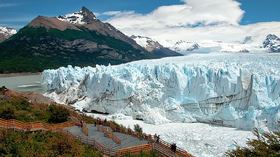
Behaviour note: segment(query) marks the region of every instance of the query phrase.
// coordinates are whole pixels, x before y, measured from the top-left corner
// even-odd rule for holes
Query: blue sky
[[[138,13],[146,14],[152,11],[161,6],[165,6],[177,4],[183,4],[182,0],[0,0],[0,25],[4,25],[19,28],[27,24],[31,20],[38,15],[53,16],[61,15],[72,12],[78,10],[83,6],[87,7],[92,11],[100,13],[108,11],[127,11],[132,10]],[[241,9],[245,11],[244,16],[241,21],[241,24],[250,24],[260,22],[280,21],[279,11],[280,5],[280,0],[238,0],[242,4]],[[106,20],[104,16],[101,16],[102,20]]]
[[[245,12],[244,17],[242,20],[242,24],[246,24],[260,22],[261,22],[280,21],[280,0],[240,0],[238,1],[242,3],[241,7]]]

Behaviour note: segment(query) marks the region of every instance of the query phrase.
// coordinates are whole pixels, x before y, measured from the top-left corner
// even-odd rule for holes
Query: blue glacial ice
[[[55,70],[44,70],[42,77],[43,83],[47,91],[46,95],[61,103],[73,106],[81,110],[96,111],[113,114],[121,114],[144,120],[146,123],[159,124],[171,122],[196,122],[209,123],[249,130],[256,127],[265,129],[274,130],[279,129],[280,121],[280,79],[279,75],[280,63],[280,54],[260,54],[214,54],[202,55],[196,54],[189,56],[151,60],[140,61],[114,66],[106,66],[86,67],[82,68],[69,66],[60,68]]]

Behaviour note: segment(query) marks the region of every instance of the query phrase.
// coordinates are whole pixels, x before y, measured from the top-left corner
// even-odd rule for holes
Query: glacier
[[[172,122],[179,122],[192,123],[196,122],[213,124],[246,130],[250,130],[254,128],[261,128],[267,130],[278,130],[280,125],[280,73],[279,54],[257,53],[210,53],[208,54],[191,54],[186,56],[167,58],[152,60],[144,60],[113,66],[108,66],[84,67],[84,68],[68,66],[53,70],[45,70],[42,74],[42,82],[47,91],[46,95],[59,103],[70,105],[82,111],[95,111],[112,114],[131,116],[135,119],[142,119],[144,122],[152,124],[162,124]]]

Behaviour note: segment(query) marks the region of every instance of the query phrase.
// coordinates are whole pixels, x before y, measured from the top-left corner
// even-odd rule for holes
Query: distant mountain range
[[[96,18],[96,17],[91,11],[84,7],[80,11],[70,14],[64,16],[50,17],[39,16],[30,22],[28,25],[21,29],[14,35],[0,44],[0,73],[21,72],[34,72],[41,71],[48,68],[56,68],[62,66],[72,65],[85,66],[94,66],[97,64],[102,64],[106,65],[111,64],[117,64],[124,63],[136,60],[180,55],[180,54],[172,51],[168,52],[164,49],[158,49],[155,51],[149,51],[139,45],[132,39],[124,34],[108,23],[104,23]]]
[[[209,40],[205,41],[201,41],[195,42],[197,41],[173,40],[161,40],[160,43],[166,47],[176,52],[186,55],[190,53],[200,53],[219,52],[240,53],[261,52],[277,53],[280,52],[280,39],[277,35],[273,34],[268,34],[259,42],[254,41],[251,36],[247,36],[241,41],[237,41],[229,43],[230,42],[218,41],[213,41]]]

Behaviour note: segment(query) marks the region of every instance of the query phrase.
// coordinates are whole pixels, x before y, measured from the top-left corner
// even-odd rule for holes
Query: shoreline
[[[23,73],[14,73],[0,74],[0,78],[12,77],[23,76],[29,76],[36,75],[40,75],[43,73],[41,72],[32,73],[30,72],[25,72]]]

